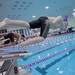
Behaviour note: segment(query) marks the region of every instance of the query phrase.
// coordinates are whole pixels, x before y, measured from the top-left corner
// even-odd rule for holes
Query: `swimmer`
[[[35,43],[43,41],[47,36],[50,26],[50,25],[55,24],[61,23],[62,21],[62,17],[61,16],[53,17],[49,17],[43,16],[35,20],[28,23],[29,22],[19,20],[15,20],[5,19],[1,22],[0,27],[2,27],[9,24],[10,25],[15,25],[22,26],[23,24],[23,26],[31,29],[40,28],[40,35],[36,37],[31,38],[27,40],[24,42],[21,43],[25,45],[26,45]]]
[[[5,46],[11,43],[12,44],[17,44],[20,39],[20,37],[21,37],[19,33],[14,32],[10,32],[12,33],[9,33],[1,35],[2,37],[1,36],[0,41],[4,41],[1,43],[1,46]]]

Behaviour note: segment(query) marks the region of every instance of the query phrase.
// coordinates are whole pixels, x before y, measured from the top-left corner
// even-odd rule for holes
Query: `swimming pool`
[[[75,33],[70,33],[70,34],[54,36],[53,37],[49,37],[44,41],[38,44],[32,45],[27,46],[26,49],[33,53],[32,55],[26,58],[22,58],[17,60],[17,65],[20,66],[26,70],[27,69],[32,72],[32,75],[51,75],[49,74],[54,75],[61,75],[59,74],[66,75],[73,75],[75,74],[75,70],[74,70],[75,68],[74,63],[75,59],[74,58],[75,54],[74,49],[75,51]]]
[[[54,75],[61,75],[59,74],[66,75],[74,75],[75,73],[74,69],[75,69],[74,63],[75,59],[74,61],[75,51],[74,53],[75,47],[75,32],[73,33],[65,34],[53,36],[49,37],[42,42],[35,44],[24,47],[23,48],[18,45],[14,46],[6,47],[1,49],[7,50],[5,51],[10,52],[8,51],[12,52],[13,50],[15,51],[22,50],[20,51],[25,50],[26,50],[32,53],[33,54],[28,57],[24,57],[17,60],[16,63],[17,65],[26,70],[29,72],[32,72],[32,75],[51,75],[49,74]]]

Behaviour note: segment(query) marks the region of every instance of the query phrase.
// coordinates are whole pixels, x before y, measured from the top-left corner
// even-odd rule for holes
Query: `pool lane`
[[[53,58],[47,60],[49,60],[44,61],[31,67],[32,68],[32,72],[34,73],[32,75],[35,75],[36,74],[38,75],[39,74],[39,75],[44,75],[45,73],[43,73],[43,72],[46,72],[47,75],[50,75],[48,70],[51,70],[50,68],[52,68],[52,66],[56,65],[56,64],[62,61],[60,61],[56,63],[56,61],[61,60],[61,59],[63,60],[66,59],[66,57],[70,56],[73,52],[70,52],[70,54],[67,52],[67,55],[65,55],[65,53],[62,53],[62,54],[58,55]],[[72,40],[70,39],[71,41],[68,41],[65,43],[61,45],[41,53],[39,54],[27,59],[26,61],[21,60],[21,62],[19,62],[19,64],[24,65],[24,66],[28,64],[30,64],[38,60],[40,60],[41,58],[49,56],[49,55],[65,49],[70,49],[71,47],[75,47],[75,42],[74,42],[75,40],[73,39]],[[40,72],[37,70],[38,67],[43,69],[42,67],[44,67],[44,69],[42,73],[41,71]],[[47,65],[51,63],[54,64],[54,65],[51,66],[51,67],[49,68]],[[63,71],[59,71],[59,74],[62,73]],[[54,64],[54,61],[56,64]],[[30,61],[32,62],[30,63]],[[61,57],[61,56],[63,56]],[[57,60],[55,61],[55,60]],[[58,75],[58,73],[57,74]],[[72,36],[71,37],[72,37]],[[52,62],[53,62],[53,63]],[[48,72],[47,71],[48,71]],[[53,75],[53,74],[52,74]],[[55,74],[54,75],[55,75]]]
[[[63,44],[59,46],[57,46],[48,50],[45,51],[39,54],[29,58],[26,60],[25,61],[25,62],[29,61],[29,63],[31,59],[31,62],[36,61],[36,59],[40,59],[39,60],[44,58],[41,57],[45,57],[48,56],[52,54],[56,54],[55,53],[61,52],[65,49],[68,49],[66,48],[70,49],[71,45],[72,47],[75,46],[75,42],[74,44],[75,38],[72,39],[71,38],[69,42],[69,40]],[[21,65],[23,63],[22,61]],[[63,52],[63,54],[64,53],[66,52]],[[46,55],[47,56],[45,56],[45,55]],[[34,59],[34,60],[33,61],[33,59]]]
[[[57,50],[61,50],[64,48],[64,50],[66,46],[68,48],[65,49],[71,49],[69,48],[74,47],[71,51],[64,53],[58,55],[53,58],[51,58],[37,65],[32,68],[34,70],[32,72],[34,73],[31,75],[36,75],[34,74],[39,75],[37,74],[42,75],[51,75],[49,74],[54,75],[61,75],[59,74],[66,75],[74,75],[75,73],[74,69],[75,71],[74,61],[75,63],[74,55],[75,57],[75,42],[73,41],[71,42],[65,43],[65,44],[61,46],[57,46],[59,47],[55,49]],[[69,43],[71,44],[68,44]],[[45,55],[46,55],[46,54],[45,53]],[[65,45],[65,46],[64,46],[64,45]],[[61,48],[62,48],[62,49],[61,49]]]
[[[26,49],[27,50],[33,53],[34,54],[38,53],[42,51],[50,48],[51,47],[55,46],[59,43],[63,42],[65,40],[75,37],[75,33],[71,33],[69,34],[65,34],[51,37],[46,38],[43,42],[38,43],[31,45],[27,46]]]

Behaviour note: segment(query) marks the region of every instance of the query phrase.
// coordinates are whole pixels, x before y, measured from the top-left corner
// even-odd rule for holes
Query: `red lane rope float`
[[[45,61],[51,58],[61,54],[67,52],[71,51],[75,49],[75,46],[72,47],[68,49],[66,48],[63,50],[55,53],[43,58],[33,62],[30,64],[25,65],[21,65],[22,68],[30,68],[35,65]],[[74,39],[75,41],[75,38]]]

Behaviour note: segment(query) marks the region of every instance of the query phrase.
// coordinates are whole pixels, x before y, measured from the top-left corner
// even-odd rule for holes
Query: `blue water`
[[[75,58],[75,51],[74,53],[75,49],[75,33],[69,33],[71,34],[66,34],[60,35],[49,37],[43,41],[43,42],[27,46],[22,48],[17,45],[13,47],[13,46],[6,48],[3,49],[7,51],[7,52],[10,51],[26,50],[32,53],[32,55],[28,57],[25,57],[18,59],[16,63],[17,63],[17,65],[28,71],[31,71],[32,73],[32,75],[36,75],[34,74],[39,75],[75,75],[75,67],[74,65],[75,61],[74,56]],[[50,56],[53,55],[53,57]]]
[[[32,54],[32,55],[27,58],[18,59],[17,61],[18,63],[16,64],[20,66],[25,69],[26,69],[26,68],[31,70],[32,74],[33,75],[51,75],[49,74],[54,75],[61,75],[59,74],[66,75],[74,75],[75,73],[75,69],[74,71],[75,67],[74,64],[75,58],[74,60],[75,55],[75,51],[74,53],[75,47],[75,33],[69,33],[71,34],[56,36],[47,38],[46,40],[40,43],[35,45],[31,45],[26,48],[27,49],[34,54]],[[40,60],[45,58],[46,57],[50,56],[52,54],[57,53],[64,50],[65,49],[69,49],[67,50],[72,49],[69,51],[67,51],[57,55],[51,58],[49,58],[46,60],[39,62]]]

